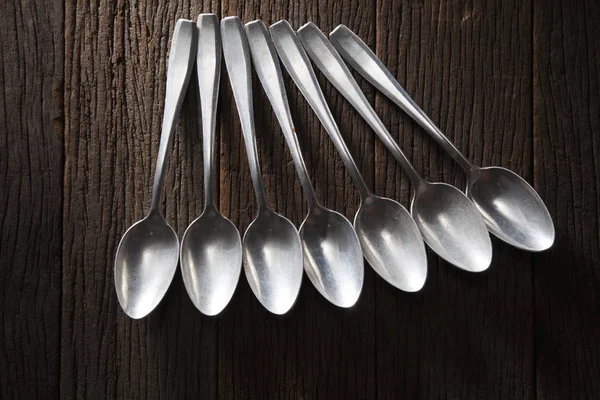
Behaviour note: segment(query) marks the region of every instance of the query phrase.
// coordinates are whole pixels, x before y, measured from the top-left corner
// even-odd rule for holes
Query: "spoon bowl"
[[[179,245],[177,235],[158,212],[153,212],[127,230],[120,243],[117,251],[115,264],[120,267],[115,269],[115,282],[118,299],[125,313],[132,318],[137,319],[144,317],[154,309],[164,296],[174,276],[177,266],[179,254]]]
[[[422,237],[416,224],[407,210],[397,202],[390,199],[376,196],[369,196],[363,203],[355,217],[354,226],[360,241],[364,256],[378,274],[392,285],[406,292],[417,292],[424,286],[427,275],[427,258]]]
[[[241,270],[242,256],[242,245],[238,230],[230,221],[213,208],[209,208],[188,227],[182,239],[181,253],[182,276],[187,291],[193,303],[203,314],[211,316],[216,315],[224,309],[232,297],[238,282]]]
[[[412,215],[423,236],[424,240],[436,253],[449,262],[464,270],[472,272],[480,272],[485,270],[489,267],[492,257],[492,247],[487,228],[483,219],[471,202],[462,192],[454,187],[444,183],[430,183],[422,182],[416,189],[411,208]]]
[[[243,241],[244,270],[250,286],[256,297],[266,309],[275,314],[284,314],[294,305],[302,283],[303,265],[302,248],[296,227],[286,218],[268,209],[259,212],[257,217],[246,230]]]
[[[364,277],[364,265],[360,242],[350,222],[341,214],[318,205],[309,214],[301,226],[300,231],[304,254],[304,268],[310,280],[320,293],[329,301],[339,307],[350,307],[355,304],[359,297],[362,289]]]
[[[485,220],[490,231],[502,240],[518,248],[531,251],[542,251],[551,247],[554,241],[555,231],[551,217],[541,198],[525,180],[515,173],[507,169],[499,167],[477,168],[476,173],[472,174],[467,191],[468,196],[476,206]]]

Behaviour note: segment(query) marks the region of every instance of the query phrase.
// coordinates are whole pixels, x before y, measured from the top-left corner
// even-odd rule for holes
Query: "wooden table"
[[[0,144],[1,298],[0,399],[22,398],[381,399],[437,398],[442,399],[596,399],[600,397],[600,256],[598,213],[600,209],[600,7],[597,1],[474,0],[470,1],[222,1],[66,1],[4,1],[0,11]],[[358,33],[377,53],[424,110],[476,164],[509,167],[531,182],[546,202],[556,223],[557,239],[552,250],[539,254],[525,253],[494,239],[494,258],[489,272],[474,274],[458,271],[429,251],[429,278],[422,292],[410,295],[394,289],[367,267],[363,294],[355,307],[345,310],[330,305],[305,279],[296,308],[283,318],[268,314],[254,298],[243,275],[233,301],[219,317],[203,317],[187,298],[179,272],[161,306],[142,321],[129,320],[119,308],[113,284],[113,257],[122,233],[147,210],[159,136],[169,43],[176,18],[194,18],[201,12],[240,16],[244,22],[259,18],[269,23],[285,18],[296,28],[312,20],[327,33],[342,22]],[[202,157],[197,82],[194,76],[177,131],[165,185],[164,207],[167,221],[181,234],[202,209]],[[359,197],[328,137],[290,80],[286,78],[298,134],[317,193],[326,205],[353,218]],[[220,209],[243,231],[253,218],[255,207],[239,124],[227,77],[222,75],[218,153]],[[407,177],[349,104],[318,74],[327,100],[368,183],[377,192],[409,205],[410,187]],[[278,124],[256,79],[255,103],[261,161],[269,200],[297,225],[305,217],[306,205]],[[463,172],[422,130],[361,78],[359,84],[418,169],[427,178],[464,186]]]

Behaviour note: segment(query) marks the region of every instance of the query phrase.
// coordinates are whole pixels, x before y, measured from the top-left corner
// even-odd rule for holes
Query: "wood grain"
[[[600,209],[600,137],[600,57],[600,5],[595,1],[556,2],[536,2],[534,12],[534,168],[535,186],[546,201],[555,223],[557,235],[554,248],[534,259],[536,386],[539,399],[595,399],[600,395],[600,318],[600,239],[599,235]]]
[[[600,85],[600,5],[592,1],[373,0],[301,1],[182,0],[67,2],[34,1],[2,3],[0,41],[0,285],[0,398],[376,399],[420,398],[501,399],[597,399],[600,395],[600,299],[599,238],[600,184]],[[365,287],[357,305],[348,311],[331,306],[305,278],[297,305],[284,317],[271,316],[255,299],[243,274],[231,304],[219,317],[205,317],[196,310],[186,294],[179,272],[161,305],[148,318],[133,322],[120,310],[114,290],[113,264],[116,247],[127,227],[144,216],[148,206],[161,125],[167,60],[173,27],[177,18],[195,18],[201,12],[240,16],[244,23],[259,18],[270,24],[286,18],[295,29],[312,20],[327,34],[342,22],[361,36],[429,115],[475,164],[509,167],[533,184],[548,205],[558,230],[555,248],[542,254],[527,254],[494,239],[494,259],[489,272],[476,275],[458,271],[429,251],[429,277],[423,292],[408,295],[389,286],[366,265]],[[194,74],[177,129],[165,180],[164,215],[180,236],[202,209],[202,150],[197,81]],[[284,71],[291,108],[308,169],[321,202],[352,219],[359,205],[358,195],[325,130]],[[221,209],[243,232],[255,216],[256,207],[237,113],[224,65],[219,106],[218,196]],[[317,72],[324,94],[369,187],[408,206],[412,188],[400,168],[348,102]],[[300,226],[308,210],[281,131],[256,76],[253,82],[259,154],[267,195],[274,208]],[[428,179],[464,186],[464,173],[419,127],[362,79],[356,79],[418,170]]]
[[[4,2],[0,8],[0,149],[0,309],[0,399],[57,397],[59,392],[57,382],[59,378],[60,339],[63,169],[63,120],[62,116],[63,54],[63,8],[59,2],[40,1],[36,2]]]
[[[413,98],[468,158],[481,166],[498,165],[512,169],[530,181],[532,176],[532,157],[531,4],[526,1],[458,2],[448,1],[414,2],[380,0],[377,5],[376,53]],[[429,275],[425,288],[417,294],[404,294],[379,281],[376,290],[377,370],[387,372],[378,376],[377,391],[379,398],[534,398],[533,329],[532,319],[533,303],[531,255],[514,249],[498,240],[493,240],[494,258],[489,270],[481,274],[461,272],[429,251]],[[408,156],[425,178],[465,187],[464,173],[423,130],[382,94],[377,94],[377,110]],[[377,142],[375,149],[376,185],[379,191],[408,205],[411,194],[408,179],[381,143]]]

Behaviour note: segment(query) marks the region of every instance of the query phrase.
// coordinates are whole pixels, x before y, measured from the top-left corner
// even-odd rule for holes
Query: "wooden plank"
[[[165,89],[167,58],[172,31],[177,18],[196,18],[199,12],[219,11],[219,4],[209,2],[119,2],[100,1],[93,5],[83,1],[68,2],[66,9],[65,36],[66,59],[65,64],[65,143],[64,282],[62,322],[61,398],[216,398],[217,320],[202,317],[188,298],[179,273],[165,299],[149,317],[138,321],[131,320],[121,311],[115,294],[113,272],[114,255],[121,236],[130,225],[144,216],[150,201],[151,184],[158,147]],[[198,105],[197,81],[193,78],[176,136],[165,180],[165,217],[181,236],[189,223],[200,214],[202,207],[201,175],[202,159]]]
[[[252,398],[260,399],[375,398],[375,335],[373,291],[376,277],[367,265],[365,285],[359,303],[350,310],[339,309],[327,302],[305,277],[298,302],[289,314],[283,317],[272,316],[256,301],[243,275],[232,303],[219,319],[219,398],[229,399]],[[359,204],[358,195],[333,145],[312,111],[284,71],[291,107],[300,143],[318,195],[326,205],[353,219]],[[283,136],[258,79],[253,80],[259,155],[268,198],[275,208],[299,226],[308,211]],[[261,18],[267,25],[286,18],[295,29],[311,20],[327,33],[342,22],[353,27],[362,35],[372,38],[374,33],[372,1],[339,1],[334,4],[315,1],[305,2],[246,2],[233,0],[222,2],[222,15],[239,15],[244,23]],[[239,122],[228,80],[225,76],[221,109],[221,209],[244,231],[254,217],[256,209]],[[347,142],[369,184],[373,184],[373,137],[367,131],[367,126],[340,95],[318,74],[327,100]]]
[[[0,279],[1,286],[0,305],[2,311],[0,326],[0,398],[55,398],[59,392],[60,305],[61,291],[63,147],[62,85],[63,79],[63,2],[38,1],[34,2],[4,2],[0,14],[0,119]]]
[[[498,165],[512,169],[530,181],[532,177],[531,42],[532,32],[531,3],[518,1],[418,2],[379,0],[377,4],[376,52],[405,88],[466,156],[479,166]],[[429,251],[429,276],[424,290],[417,294],[404,294],[379,281],[376,288],[377,354],[377,392],[379,398],[533,398],[534,377],[532,312],[533,306],[531,256],[494,239],[494,258],[489,271],[477,275],[459,271]],[[446,153],[399,109],[382,95],[377,94],[377,110],[419,171],[427,178],[464,187],[464,174]],[[408,180],[380,142],[375,145],[376,181],[377,189],[409,206],[411,190]]]
[[[536,388],[538,399],[597,399],[600,395],[600,319],[600,240],[599,236],[600,186],[600,140],[600,57],[600,4],[596,1],[563,2],[559,1],[543,2],[534,2],[534,167],[535,186],[546,201],[555,222],[557,237],[553,248],[535,259],[534,277],[535,297]]]

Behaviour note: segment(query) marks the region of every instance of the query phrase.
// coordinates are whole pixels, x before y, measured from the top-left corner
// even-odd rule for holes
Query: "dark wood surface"
[[[0,9],[0,202],[1,246],[0,398],[376,399],[430,398],[449,399],[596,399],[600,397],[600,161],[600,5],[595,1],[401,1],[397,0],[289,1],[64,1],[5,1]],[[489,271],[476,275],[458,271],[429,251],[429,278],[423,291],[411,295],[394,289],[367,267],[363,293],[356,306],[346,311],[329,304],[305,279],[298,302],[289,314],[278,318],[260,307],[243,275],[231,304],[219,317],[203,317],[188,299],[179,272],[162,304],[147,318],[133,322],[120,310],[113,285],[113,258],[122,233],[147,210],[159,136],[168,52],[175,19],[194,18],[201,12],[240,16],[244,22],[259,18],[269,24],[285,18],[296,28],[311,20],[327,33],[342,22],[361,35],[422,107],[474,163],[509,167],[531,182],[546,202],[555,221],[557,238],[553,249],[539,254],[522,252],[494,239],[494,259]],[[202,209],[202,154],[197,83],[194,75],[177,131],[167,171],[163,201],[166,219],[181,234]],[[300,142],[319,198],[328,206],[352,218],[359,204],[358,194],[324,130],[289,78],[285,77]],[[255,205],[239,124],[224,68],[219,111],[219,197],[221,210],[243,231],[254,217]],[[326,97],[366,181],[377,192],[409,205],[411,187],[395,161],[346,101],[318,74]],[[255,78],[255,108],[259,149],[268,198],[278,210],[299,225],[307,212],[303,195],[276,120]],[[427,178],[464,186],[463,172],[430,138],[390,102],[359,77],[358,82],[418,170]]]

